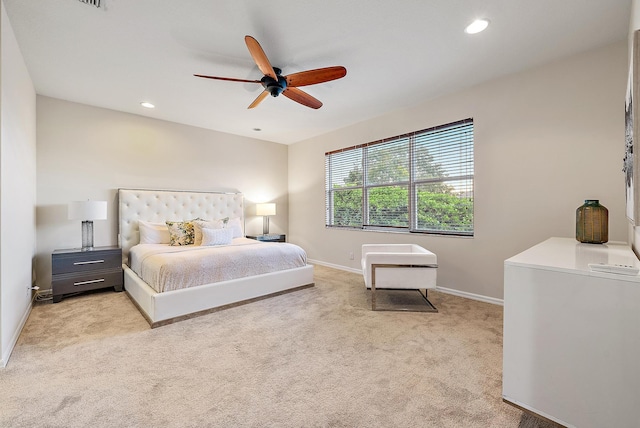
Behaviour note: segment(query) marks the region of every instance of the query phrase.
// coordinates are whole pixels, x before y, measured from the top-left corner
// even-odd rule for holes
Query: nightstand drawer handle
[[[104,263],[104,260],[93,260],[93,261],[75,262],[74,261],[74,265],[82,265],[91,264]]]
[[[78,286],[83,285],[97,283],[103,282],[106,280],[104,279],[96,279],[98,280],[93,280],[77,282],[74,283],[74,286]]]

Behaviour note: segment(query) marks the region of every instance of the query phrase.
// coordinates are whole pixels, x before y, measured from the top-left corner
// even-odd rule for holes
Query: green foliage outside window
[[[334,202],[333,208],[334,222],[336,225],[352,227],[362,227],[362,189],[345,189],[333,192]]]
[[[380,226],[409,227],[408,194],[408,186],[386,186],[384,187],[378,187],[370,189],[369,194],[369,224],[374,224]]]
[[[425,230],[463,232],[473,232],[473,199],[459,196],[451,193],[438,192],[434,192],[426,190],[418,190],[417,225],[416,229]]]

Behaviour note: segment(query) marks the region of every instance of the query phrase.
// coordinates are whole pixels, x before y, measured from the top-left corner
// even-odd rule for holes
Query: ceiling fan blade
[[[262,102],[269,94],[270,93],[266,90],[264,90],[264,91],[260,93],[258,97],[248,106],[248,109],[250,109],[254,108]]]
[[[258,67],[263,74],[272,78],[277,81],[278,78],[263,49],[261,47],[259,43],[251,36],[247,35],[245,38],[245,42],[247,46],[249,51],[255,62]]]
[[[253,83],[261,83],[261,81],[259,80],[249,80],[243,79],[231,78],[212,76],[194,74],[194,76],[203,78],[219,80],[230,81],[238,82]]]
[[[287,86],[294,87],[312,85],[338,79],[344,77],[347,72],[346,68],[341,66],[335,66],[333,67],[329,67],[311,70],[295,73],[285,76]]]
[[[323,105],[320,101],[303,91],[294,87],[287,87],[282,93],[283,95],[292,100],[308,107],[315,109],[319,109]]]

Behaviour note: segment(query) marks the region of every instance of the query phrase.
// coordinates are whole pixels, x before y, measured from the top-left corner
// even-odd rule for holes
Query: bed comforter
[[[166,244],[139,244],[130,249],[130,267],[136,274],[157,292],[163,292],[262,274],[306,266],[306,252],[297,245],[286,243],[274,243],[262,242],[246,238],[235,238],[231,245],[213,246],[170,246]]]

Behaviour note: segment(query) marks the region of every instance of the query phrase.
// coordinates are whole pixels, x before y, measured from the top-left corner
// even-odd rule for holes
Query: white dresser
[[[627,244],[617,243],[599,244],[582,244],[571,238],[552,238],[504,261],[504,336],[503,359],[503,400],[565,426],[583,428],[593,427],[640,428],[640,277],[590,271],[588,263],[598,263],[640,266],[640,262]]]

